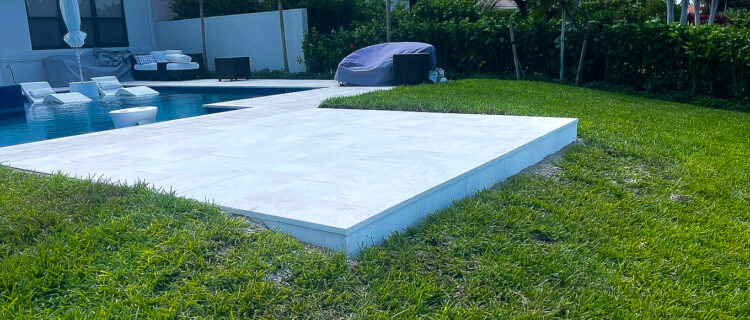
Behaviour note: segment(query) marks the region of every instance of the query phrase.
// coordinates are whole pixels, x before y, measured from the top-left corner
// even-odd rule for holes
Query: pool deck
[[[339,87],[332,81],[304,80],[257,80],[220,83],[212,80],[164,83],[140,82],[131,85],[176,86],[320,87],[313,90],[220,103],[212,107],[242,108],[232,111],[0,148],[0,163],[18,168],[46,173],[61,172],[80,178],[102,177],[126,183],[145,181],[157,188],[175,191],[178,195],[213,202],[232,213],[243,214],[304,241],[355,255],[363,247],[379,243],[390,234],[411,226],[434,211],[503,180],[562,148],[576,139],[577,119],[560,118],[327,109],[316,108],[327,97],[350,95],[389,88]]]

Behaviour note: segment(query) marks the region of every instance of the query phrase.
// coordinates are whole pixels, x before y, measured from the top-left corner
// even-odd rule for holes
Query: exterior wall
[[[263,69],[280,70],[283,66],[283,62],[280,37],[279,16],[277,11],[264,12],[205,18],[207,54],[209,69],[214,70],[214,58],[248,56],[251,60],[251,68],[255,70]],[[160,50],[175,49],[180,49],[187,53],[202,53],[199,18],[185,20],[156,22],[157,45]],[[284,10],[285,24],[285,30],[290,71],[295,72],[302,72],[306,70],[305,64],[298,62],[298,57],[303,58],[302,45],[304,34],[308,31],[307,14],[306,9]]]
[[[1,0],[0,5],[0,30],[4,30],[0,35],[0,80],[0,85],[7,85],[13,83],[7,66],[11,66],[16,82],[45,81],[45,74],[42,65],[42,59],[53,55],[68,54],[74,54],[74,49],[38,50],[32,50],[24,0]],[[134,52],[150,51],[156,45],[151,0],[123,0],[129,43],[128,49]]]

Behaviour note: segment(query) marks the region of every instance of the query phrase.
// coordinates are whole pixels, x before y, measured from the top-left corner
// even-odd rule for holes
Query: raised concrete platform
[[[483,188],[489,187],[531,165],[575,140],[577,127],[576,119],[377,111],[316,109],[317,104],[327,96],[360,93],[373,88],[325,88],[306,92],[311,99],[298,101],[295,92],[285,104],[283,95],[249,100],[241,103],[246,109],[0,148],[0,162],[14,167],[42,172],[60,171],[79,177],[101,176],[130,183],[142,179],[159,188],[172,189],[181,195],[204,201],[211,201],[231,212],[244,214],[307,242],[355,254],[364,246],[379,242],[390,234],[414,224],[427,215]]]

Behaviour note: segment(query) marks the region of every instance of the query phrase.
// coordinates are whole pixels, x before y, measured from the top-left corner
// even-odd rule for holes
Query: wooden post
[[[517,49],[515,41],[514,31],[513,27],[513,23],[511,20],[508,25],[510,33],[510,36],[513,56],[517,80],[521,80],[521,69],[522,69],[517,53]]]
[[[575,84],[577,87],[580,83],[581,76],[583,69],[583,65],[586,52],[587,48],[588,40],[589,39],[590,27],[591,22],[589,21],[586,26],[584,36],[583,44],[578,67],[576,77]]]

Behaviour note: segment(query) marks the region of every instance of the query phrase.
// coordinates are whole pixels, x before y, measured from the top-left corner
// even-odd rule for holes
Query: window
[[[122,0],[78,0],[81,17],[81,30],[88,34],[83,47],[128,47],[128,41],[126,25]],[[67,32],[59,7],[59,0],[25,0],[31,41],[33,50],[70,48],[64,41],[63,37]]]

